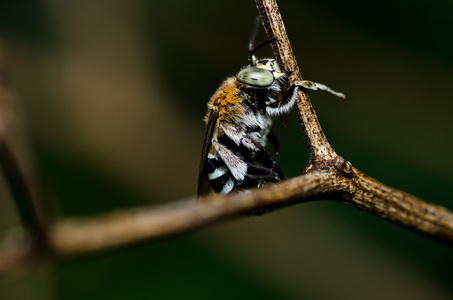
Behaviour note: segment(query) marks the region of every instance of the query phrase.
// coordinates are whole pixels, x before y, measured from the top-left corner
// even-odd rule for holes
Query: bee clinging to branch
[[[282,122],[286,124],[285,114],[290,111],[296,101],[297,89],[302,88],[315,90],[320,89],[342,98],[346,97],[341,93],[337,93],[325,85],[309,81],[300,81],[289,86],[287,77],[291,72],[282,72],[274,58],[259,59],[254,56],[255,52],[264,46],[275,41],[275,38],[267,40],[253,48],[253,43],[258,26],[258,18],[253,27],[249,43],[249,65],[242,68],[236,76],[227,78],[216,91],[208,103],[208,112],[205,118],[207,125],[207,131],[202,151],[198,187],[198,195],[207,193],[210,186],[215,192],[226,194],[232,191],[243,190],[254,187],[259,187],[269,182],[277,182],[286,178],[276,163],[279,151],[277,140],[270,128],[272,123],[271,116],[282,116]],[[273,159],[266,148],[267,139],[273,144],[275,154]]]

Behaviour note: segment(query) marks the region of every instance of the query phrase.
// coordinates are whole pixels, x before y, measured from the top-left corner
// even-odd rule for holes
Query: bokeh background
[[[112,0],[108,1],[4,0],[0,2],[0,105],[7,132],[24,161],[35,173],[50,218],[91,215],[116,209],[171,201],[195,194],[199,161],[205,127],[202,121],[208,99],[225,77],[236,73],[247,61],[247,42],[256,11],[254,1]],[[318,201],[283,209],[261,217],[241,219],[180,236],[90,256],[44,263],[0,278],[0,299],[377,299],[453,299],[453,254],[450,248],[354,208],[330,201]],[[279,0],[280,9],[304,78],[324,83],[348,95],[345,103],[323,93],[310,93],[324,131],[337,152],[367,174],[389,185],[452,209],[452,131],[453,41],[453,2],[437,0],[405,0],[370,2],[351,0]],[[281,144],[280,164],[290,177],[300,174],[308,156],[295,116],[290,114],[288,128],[274,128]],[[0,236],[7,238],[18,226],[18,217],[7,187],[0,185]],[[270,56],[270,49],[262,49],[259,55]],[[262,29],[256,40],[266,39]]]

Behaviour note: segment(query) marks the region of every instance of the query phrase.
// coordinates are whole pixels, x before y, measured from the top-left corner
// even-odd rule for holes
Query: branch
[[[5,135],[0,135],[0,166],[4,174],[13,196],[14,197],[21,221],[24,227],[29,229],[30,238],[37,247],[45,247],[47,236],[45,222],[40,210],[37,199],[30,185],[30,180],[26,178],[25,173],[19,162],[19,161]]]
[[[297,203],[322,199],[337,201],[353,206],[440,241],[448,245],[453,246],[453,214],[442,207],[427,203],[420,199],[404,192],[389,187],[369,177],[353,167],[351,163],[336,154],[328,142],[322,130],[310,101],[305,91],[300,90],[296,110],[311,155],[304,175],[245,193],[222,196],[213,194],[201,199],[190,198],[159,206],[118,211],[89,218],[78,218],[63,220],[48,228],[48,255],[65,256],[86,254],[183,233],[223,221],[239,217],[259,211],[263,212]],[[276,58],[283,69],[292,71],[291,82],[300,81],[302,78],[287,38],[282,20],[275,2],[271,0],[256,0],[261,17],[269,37],[277,37],[277,42],[273,49]],[[32,251],[19,251],[20,255],[9,252],[0,253],[0,273],[11,269],[35,257],[36,253]]]
[[[226,220],[252,214],[258,210],[266,210],[286,206],[298,202],[311,200],[317,195],[327,193],[333,185],[327,174],[315,172],[260,189],[250,193],[236,194],[225,196],[213,194],[201,199],[191,198],[160,206],[114,212],[101,217],[69,220],[61,222],[54,227],[51,237],[54,251],[66,255],[85,253],[102,250],[107,248],[121,246],[141,241],[160,238],[189,231],[215,223]]]
[[[148,240],[161,238],[193,230],[226,220],[252,214],[259,210],[263,212],[297,203],[326,198],[343,202],[405,226],[449,244],[453,246],[453,215],[442,207],[428,204],[413,196],[386,186],[353,168],[350,179],[323,172],[314,171],[286,181],[255,190],[250,193],[223,196],[212,194],[202,199],[191,198],[158,207],[153,207],[114,212],[100,217],[62,221],[53,228],[51,235],[52,249],[62,255],[71,255],[89,253]]]
[[[235,194],[224,196],[213,194],[201,199],[191,198],[175,201],[169,204],[145,208],[129,209],[121,210],[89,218],[77,218],[63,220],[49,227],[47,253],[37,252],[29,245],[19,245],[6,251],[0,251],[0,274],[13,270],[21,266],[26,266],[44,257],[59,256],[73,256],[94,253],[114,248],[162,238],[190,231],[219,222],[252,214],[258,210],[266,211],[300,202],[304,202],[317,199],[318,195],[328,194],[332,192],[335,185],[328,174],[315,172],[276,184],[272,184],[249,193]]]
[[[330,170],[342,183],[338,190],[344,203],[372,213],[436,239],[452,244],[453,240],[453,214],[444,208],[427,203],[416,197],[389,187],[367,176],[356,169],[348,162],[336,154],[325,136],[306,91],[299,89],[299,97],[296,110],[300,126],[302,128],[310,155],[310,160],[305,169],[306,173],[314,171]],[[291,48],[279,10],[275,0],[255,0],[265,29],[269,38],[276,37],[276,43],[272,43],[275,57],[284,71],[292,71],[290,78],[291,84],[302,79],[294,54]]]
[[[299,69],[297,62],[289,41],[281,15],[280,14],[275,0],[255,0],[263,25],[269,38],[276,38],[276,42],[271,45],[276,59],[283,71],[291,71],[289,78],[291,84],[302,80],[302,76]],[[305,139],[310,155],[310,163],[333,160],[337,155],[329,143],[321,127],[308,95],[304,89],[298,88],[298,99],[296,109],[297,116],[301,127],[303,131]]]
[[[427,203],[420,199],[412,195],[387,186],[370,177],[354,168],[353,167],[352,177],[342,183],[342,202],[369,212],[427,236],[444,243],[453,246],[453,213],[443,207]]]

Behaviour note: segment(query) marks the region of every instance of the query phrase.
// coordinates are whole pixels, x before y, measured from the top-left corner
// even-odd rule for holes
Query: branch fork
[[[427,203],[420,199],[404,192],[389,187],[369,177],[352,166],[350,162],[345,160],[334,151],[323,132],[308,95],[304,89],[298,89],[298,100],[296,104],[296,110],[299,123],[303,131],[310,155],[309,161],[302,176],[309,176],[314,172],[323,172],[329,174],[334,184],[325,196],[332,198],[332,195],[336,195],[341,202],[375,214],[411,229],[451,245],[453,244],[453,214],[444,208]],[[290,84],[300,82],[302,78],[294,55],[292,51],[278,7],[275,0],[256,0],[257,7],[268,37],[277,39],[272,45],[275,57],[283,71],[291,71]]]

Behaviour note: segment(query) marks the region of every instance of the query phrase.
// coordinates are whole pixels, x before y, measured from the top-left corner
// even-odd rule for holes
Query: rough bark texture
[[[272,43],[272,48],[276,59],[284,71],[291,71],[289,78],[291,83],[303,80],[297,62],[289,41],[282,18],[279,12],[278,7],[275,1],[256,1],[257,6],[264,27],[269,38],[276,38],[276,42]],[[303,89],[299,89],[298,94],[297,108],[296,110],[300,125],[301,125],[310,154],[310,162],[320,161],[324,162],[332,160],[336,157],[336,153],[330,145],[320,125],[317,117],[307,93]]]
[[[326,172],[335,178],[335,185],[343,203],[354,206],[434,238],[451,244],[453,240],[453,215],[445,208],[427,203],[414,196],[389,187],[369,177],[353,167],[333,150],[322,130],[308,96],[304,91],[299,90],[299,99],[296,109],[300,125],[304,133],[310,155],[310,160],[305,169],[305,173],[316,171]],[[255,0],[268,37],[276,38],[273,48],[275,57],[284,71],[293,71],[290,78],[291,84],[302,79],[302,78],[289,42],[282,19],[275,0]]]

